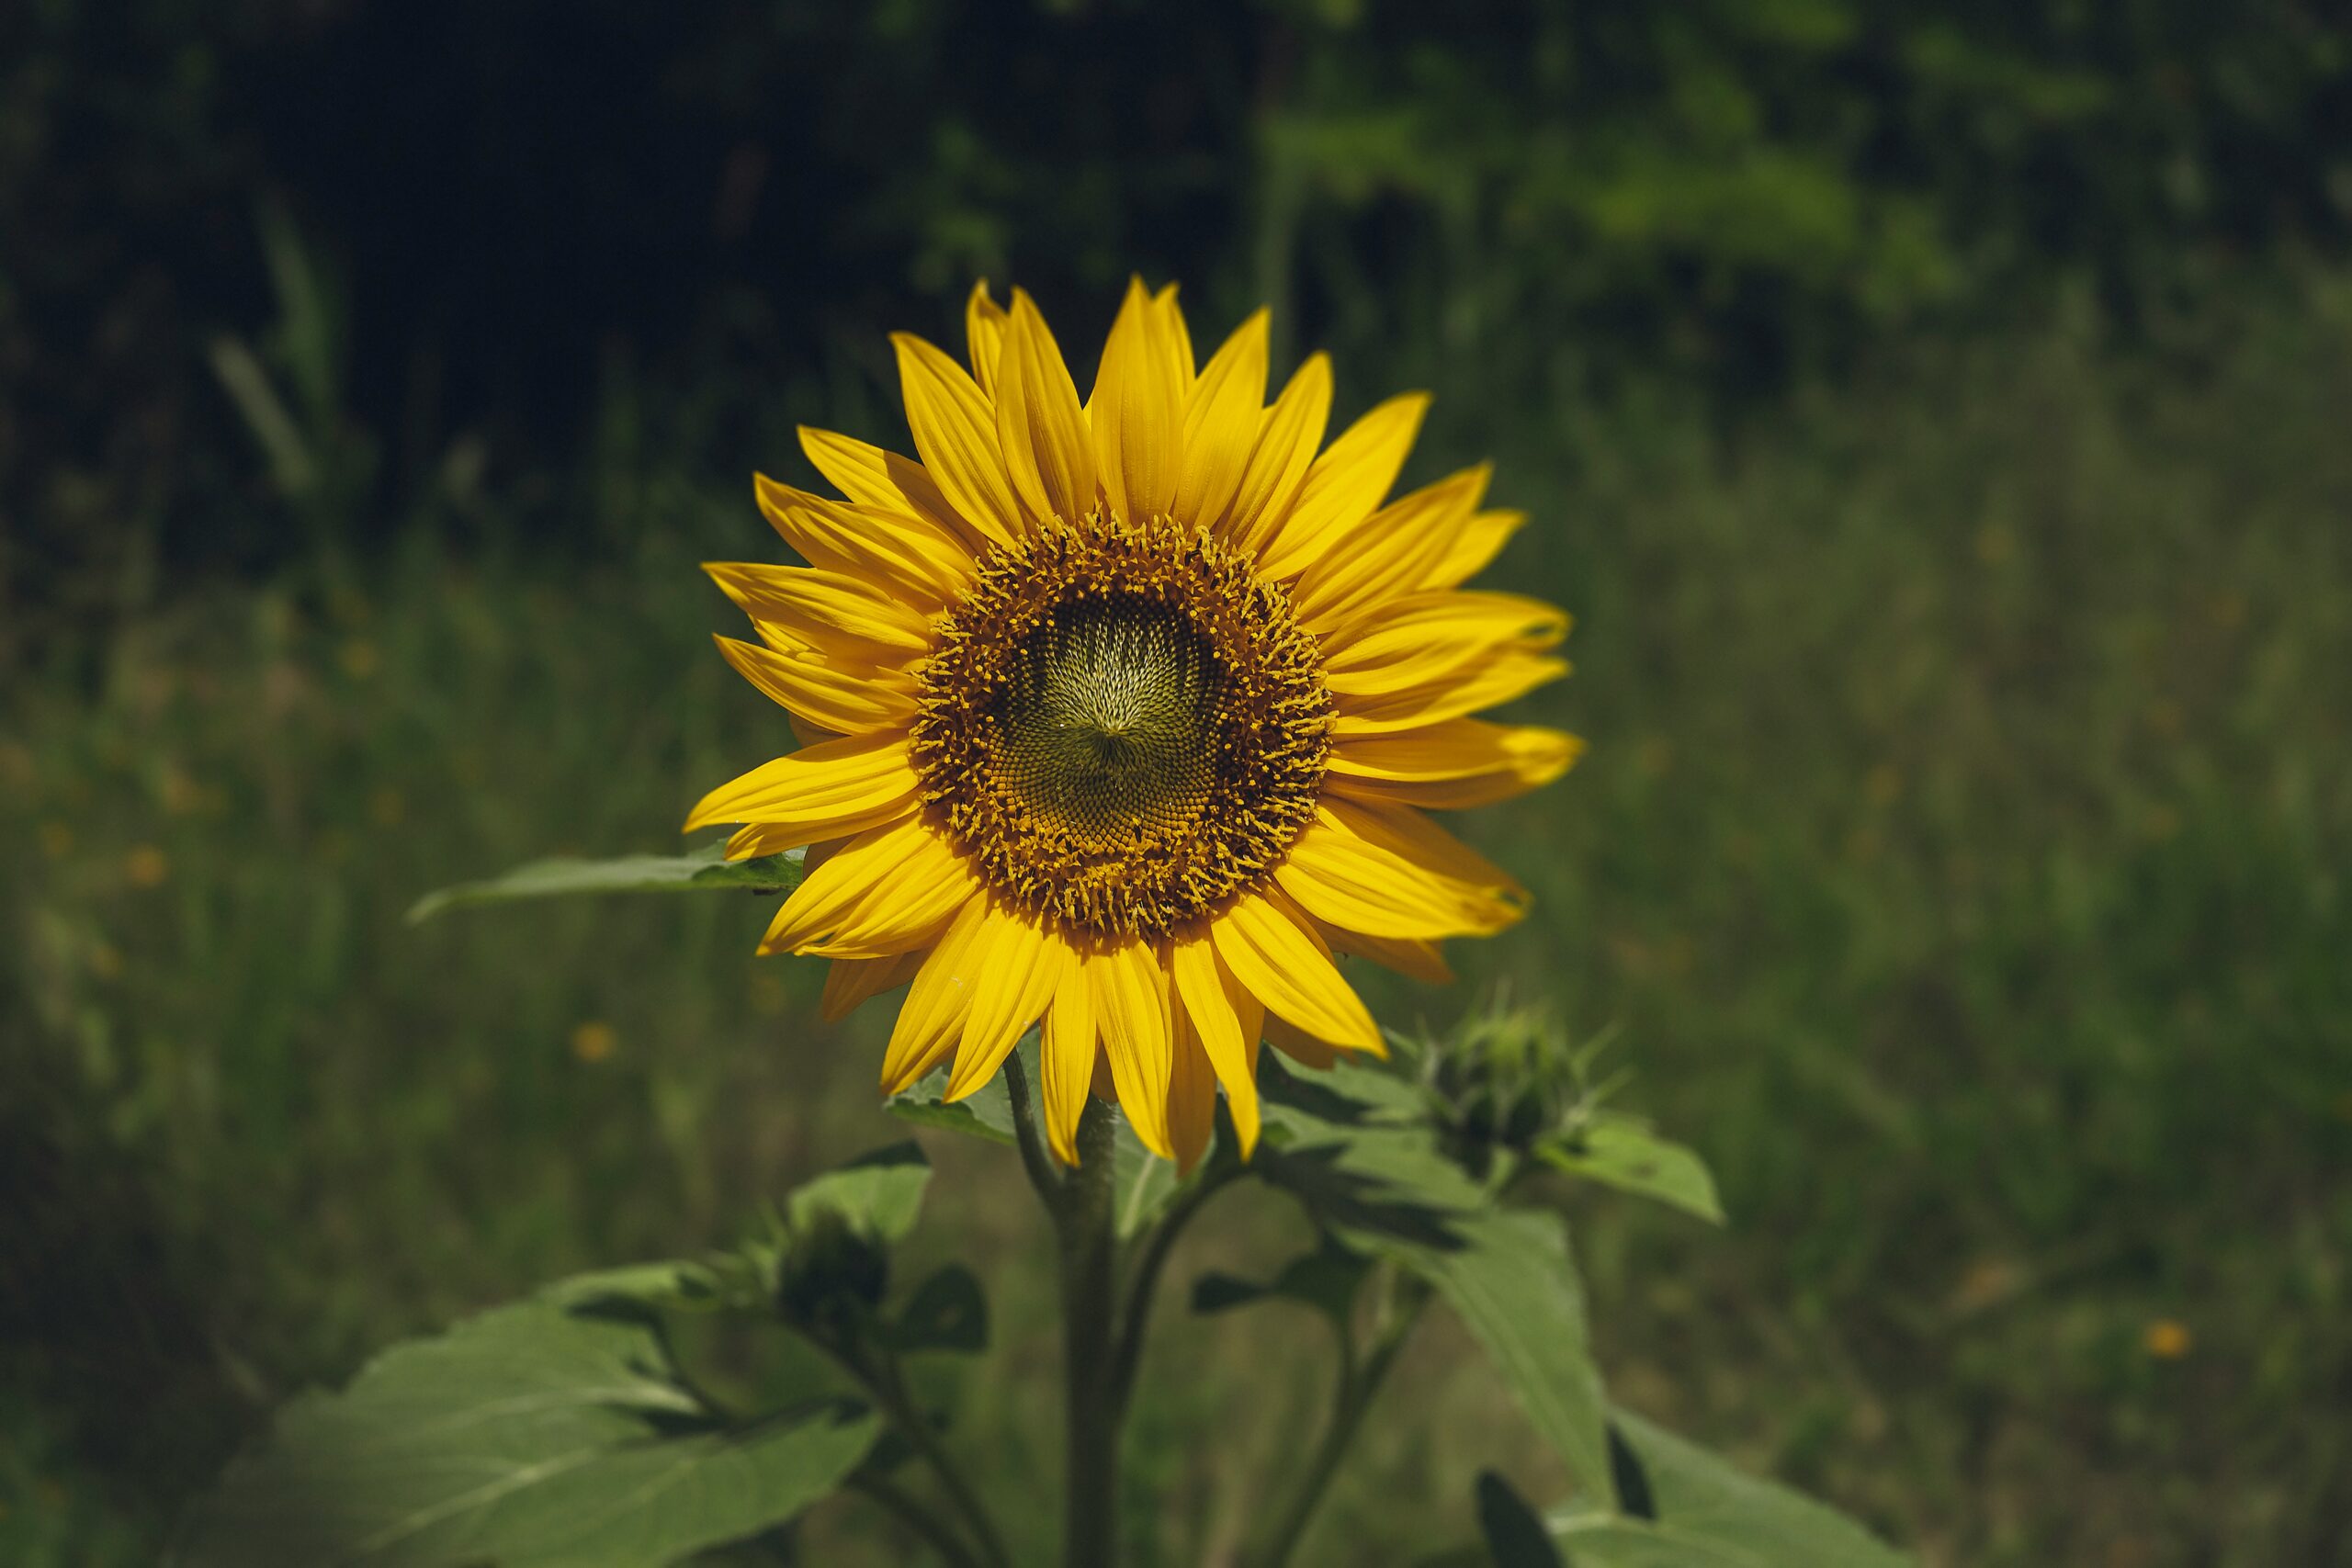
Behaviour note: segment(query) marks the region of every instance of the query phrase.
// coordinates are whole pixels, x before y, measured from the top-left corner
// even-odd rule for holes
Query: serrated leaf
[[[1482,1536],[1494,1568],[1563,1568],[1544,1519],[1500,1474],[1489,1469],[1481,1472],[1476,1483],[1476,1498]]]
[[[988,1337],[988,1315],[984,1293],[977,1277],[962,1264],[950,1264],[932,1274],[918,1289],[892,1325],[890,1341],[901,1352],[941,1350],[970,1353],[985,1348]]]
[[[1567,1247],[1564,1224],[1555,1215],[1525,1210],[1496,1210],[1453,1218],[1449,1228],[1457,1245],[1442,1250],[1386,1240],[1380,1249],[1429,1281],[1484,1348],[1538,1431],[1552,1445],[1577,1483],[1604,1506],[1615,1506],[1601,1382],[1591,1355],[1582,1292]]]
[[[558,856],[535,861],[492,878],[453,886],[426,894],[408,909],[406,922],[417,925],[452,908],[554,897],[628,892],[677,892],[729,888],[768,894],[789,893],[801,881],[801,851],[729,863],[722,840],[675,856],[643,855],[598,860]]]
[[[1720,1225],[1724,1220],[1713,1178],[1702,1159],[1687,1146],[1660,1137],[1630,1118],[1607,1116],[1587,1129],[1575,1143],[1546,1145],[1538,1151],[1541,1157],[1559,1169],[1638,1195],[1653,1198]]]
[[[235,1464],[193,1513],[177,1562],[189,1568],[652,1568],[783,1522],[831,1490],[865,1456],[880,1429],[872,1415],[832,1403],[742,1426],[727,1424],[684,1384],[658,1333],[641,1317],[571,1310],[536,1300],[481,1314],[438,1337],[396,1346],[368,1365],[345,1391],[301,1395],[280,1412],[271,1438]]]
[[[913,1229],[933,1169],[920,1145],[909,1140],[875,1151],[810,1179],[794,1190],[785,1202],[786,1224],[796,1235],[815,1231],[829,1215],[859,1235],[885,1244],[896,1244]]]

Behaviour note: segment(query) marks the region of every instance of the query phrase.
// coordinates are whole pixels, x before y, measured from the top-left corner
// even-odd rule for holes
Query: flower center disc
[[[1080,935],[1159,934],[1263,877],[1311,816],[1329,751],[1329,703],[1314,639],[1295,624],[1285,595],[1204,534],[1162,517],[1138,526],[1097,514],[1076,526],[1050,523],[1035,538],[992,551],[941,632],[939,650],[918,672],[920,702],[911,748],[931,809],[999,895]]]

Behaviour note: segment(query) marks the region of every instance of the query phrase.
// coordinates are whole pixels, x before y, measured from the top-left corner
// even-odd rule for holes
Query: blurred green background
[[[911,327],[954,344],[973,276],[1035,291],[1085,370],[1128,271],[1182,282],[1201,340],[1272,301],[1286,353],[1336,352],[1344,416],[1404,384],[1439,394],[1413,479],[1491,454],[1498,499],[1536,517],[1495,573],[1575,610],[1577,678],[1523,707],[1594,742],[1566,782],[1469,823],[1540,895],[1524,928],[1460,957],[1462,987],[1380,990],[1386,1018],[1445,1022],[1499,983],[1586,1031],[1622,1022],[1636,1105],[1714,1164],[1730,1229],[1565,1189],[1612,1385],[1627,1403],[1853,1510],[1939,1566],[2352,1563],[2352,23],[2320,5],[1807,0],[1536,5],[1204,0],[1195,5],[350,0],[20,0],[0,11],[0,1561],[60,1567],[153,1562],[182,1502],[288,1392],[553,1272],[720,1244],[789,1181],[895,1134],[874,1100],[882,1020],[819,1024],[814,969],[749,956],[764,910],[735,898],[557,905],[401,924],[418,892],[548,852],[660,849],[701,789],[789,745],[778,718],[707,648],[734,621],[694,563],[776,550],[749,502],[753,468],[805,482],[797,421],[906,446],[883,333]],[[1167,1317],[1131,1453],[1138,1563],[1226,1562],[1251,1494],[1308,1444],[1329,1371],[1310,1323]],[[1507,1396],[1455,1334],[1422,1337],[1306,1548],[1309,1562],[1389,1562],[1463,1537],[1481,1465],[1555,1487]],[[1046,1258],[1019,1177],[995,1151],[952,1148],[926,1245],[977,1254],[996,1299],[998,1348],[958,1379],[959,1443],[1012,1495],[1039,1495],[1057,1463]],[[1274,1256],[1294,1237],[1274,1204],[1227,1201],[1171,1272]],[[909,1546],[849,1502],[810,1521],[811,1561],[894,1562]]]

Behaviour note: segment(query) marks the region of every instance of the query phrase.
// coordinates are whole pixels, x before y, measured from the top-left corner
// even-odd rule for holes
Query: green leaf
[[[594,1271],[569,1277],[539,1289],[538,1298],[568,1311],[611,1303],[630,1303],[654,1309],[705,1310],[731,1303],[730,1281],[722,1276],[721,1267],[689,1261],[668,1260]]]
[[[1319,1223],[1353,1248],[1386,1255],[1431,1283],[1487,1351],[1537,1427],[1589,1495],[1614,1506],[1600,1379],[1591,1358],[1583,1299],[1561,1222],[1553,1214],[1495,1209],[1490,1194],[1441,1152],[1431,1133],[1396,1122],[1413,1112],[1402,1096],[1369,1089],[1367,1080],[1386,1077],[1365,1067],[1308,1084],[1275,1067],[1262,1081],[1268,1095],[1267,1124],[1282,1141],[1261,1149],[1252,1168],[1301,1198]]]
[[[738,862],[725,860],[723,840],[676,856],[640,855],[597,861],[559,856],[533,862],[493,878],[441,888],[420,898],[406,914],[409,924],[419,924],[451,908],[571,895],[628,892],[681,892],[711,888],[731,888],[768,894],[787,893],[799,885],[802,874],[800,851]]]
[[[1792,1490],[1750,1475],[1720,1457],[1622,1410],[1611,1421],[1635,1469],[1650,1519],[1578,1512],[1553,1519],[1553,1531],[1577,1568],[1905,1568],[1910,1560],[1843,1515]]]
[[[785,1202],[786,1226],[797,1235],[811,1232],[833,1219],[859,1235],[885,1244],[895,1244],[912,1231],[933,1168],[919,1144],[908,1141],[880,1148],[796,1187]]]
[[[1487,1469],[1477,1477],[1476,1494],[1482,1535],[1494,1568],[1562,1568],[1560,1556],[1553,1545],[1544,1521],[1508,1482],[1497,1472]]]
[[[1639,1122],[1621,1116],[1605,1116],[1588,1128],[1575,1143],[1546,1145],[1538,1151],[1540,1157],[1560,1169],[1635,1194],[1653,1198],[1720,1225],[1724,1220],[1712,1176],[1702,1158],[1687,1146],[1658,1137]]]
[[[1270,1300],[1286,1300],[1306,1305],[1344,1325],[1352,1312],[1357,1292],[1371,1266],[1368,1259],[1326,1239],[1323,1245],[1291,1260],[1272,1280],[1262,1283],[1216,1271],[1202,1276],[1194,1284],[1192,1307],[1198,1314],[1212,1314]]]
[[[941,1350],[970,1353],[985,1348],[988,1337],[988,1313],[980,1282],[970,1269],[960,1264],[951,1264],[932,1274],[919,1288],[891,1326],[890,1343],[901,1352]]]
[[[933,1126],[1005,1145],[1017,1141],[1009,1090],[1001,1071],[964,1100],[949,1103],[944,1098],[948,1075],[944,1068],[885,1101],[885,1108],[892,1114],[918,1125]],[[1031,1043],[1025,1040],[1020,1049],[1032,1050]]]
[[[742,1426],[725,1422],[684,1382],[657,1331],[641,1317],[566,1310],[545,1300],[485,1313],[432,1338],[398,1345],[368,1365],[345,1391],[301,1395],[280,1411],[272,1438],[235,1463],[192,1515],[178,1562],[190,1568],[651,1568],[784,1522],[833,1488],[875,1443],[878,1422],[856,1407],[827,1403]]]
[[[1494,1210],[1452,1220],[1450,1228],[1457,1245],[1439,1249],[1387,1240],[1381,1249],[1431,1283],[1488,1354],[1533,1424],[1590,1496],[1614,1506],[1601,1381],[1591,1356],[1584,1303],[1562,1223],[1556,1215],[1524,1210]]]

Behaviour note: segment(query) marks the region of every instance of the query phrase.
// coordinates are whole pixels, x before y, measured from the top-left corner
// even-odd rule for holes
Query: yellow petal
[[[1518,881],[1418,809],[1401,805],[1328,797],[1318,805],[1318,819],[1328,814],[1330,820],[1367,845],[1408,861],[1420,875],[1450,885],[1465,902],[1490,898],[1510,907],[1514,920],[1524,909],[1530,896]]]
[[[1430,400],[1425,393],[1408,393],[1385,400],[1351,426],[1313,464],[1288,514],[1268,529],[1268,541],[1261,549],[1261,574],[1277,578],[1291,578],[1352,536],[1360,525],[1380,505],[1394,484],[1417,435]]]
[[[800,843],[843,836],[910,810],[922,786],[910,762],[906,734],[894,731],[832,740],[772,761],[709,792],[695,806],[682,830],[690,832],[714,823],[741,822],[803,826],[810,829]]]
[[[961,598],[975,566],[972,554],[959,536],[941,525],[906,512],[839,502],[755,475],[755,495],[762,511],[782,538],[813,566],[841,575],[879,582],[896,598],[917,602],[934,609]]]
[[[1156,336],[1166,355],[1170,373],[1180,391],[1180,405],[1188,398],[1195,378],[1195,362],[1188,328],[1178,299],[1179,286],[1170,282],[1152,296]]]
[[[1568,771],[1584,750],[1584,742],[1573,735],[1532,725],[1489,724],[1476,718],[1453,718],[1422,729],[1341,737],[1331,745],[1330,772],[1323,776],[1326,790],[1356,798],[1446,809],[1489,805],[1548,784]]]
[[[1244,548],[1258,548],[1291,509],[1311,467],[1327,425],[1333,390],[1329,356],[1317,352],[1300,367],[1261,423],[1240,482],[1228,511],[1223,536]]]
[[[762,953],[790,952],[831,957],[892,957],[928,943],[964,904],[978,897],[978,887],[960,858],[916,816],[858,834],[803,880],[777,912],[761,943]]]
[[[970,1095],[991,1079],[1006,1055],[1046,1008],[1057,988],[1069,950],[1062,941],[1017,911],[992,909],[978,942],[978,984],[946,1097],[951,1102]]]
[[[989,401],[966,370],[938,348],[913,334],[893,333],[908,419],[922,465],[957,513],[993,542],[1009,543],[1021,533],[1020,515],[1001,454],[995,419]]]
[[[1062,971],[1043,1032],[1043,1110],[1048,1141],[1053,1152],[1067,1165],[1080,1163],[1075,1140],[1097,1065],[1096,1018],[1087,967],[1073,952]]]
[[[1092,440],[1064,358],[1041,314],[1025,292],[1016,288],[1005,336],[996,409],[1001,447],[1013,487],[1032,516],[1078,523],[1095,508],[1096,471]]]
[[[1261,1129],[1261,1111],[1250,1056],[1254,1037],[1247,1043],[1209,934],[1204,931],[1177,941],[1172,946],[1170,970],[1175,992],[1216,1077],[1225,1087],[1243,1158],[1253,1151]]]
[[[886,680],[875,680],[869,671],[844,671],[818,657],[784,655],[766,648],[722,637],[713,638],[730,665],[760,691],[795,715],[842,736],[863,735],[877,729],[904,727],[916,714],[911,681],[896,671]]]
[[[1304,571],[1291,595],[1295,611],[1306,628],[1323,635],[1369,612],[1385,613],[1389,604],[1413,590],[1430,563],[1442,554],[1450,536],[1466,522],[1482,498],[1492,471],[1484,463],[1415,491],[1381,509]]]
[[[863,1002],[885,991],[908,984],[918,971],[924,954],[919,951],[888,957],[864,959],[834,959],[830,962],[820,1000],[820,1015],[826,1021],[838,1021]]]
[[[1214,532],[1222,529],[1236,497],[1264,416],[1262,408],[1268,367],[1269,313],[1263,308],[1250,317],[1215,355],[1193,386],[1185,409],[1182,440],[1183,459],[1173,513],[1182,520]]]
[[[1398,691],[1444,678],[1490,650],[1510,645],[1535,651],[1555,646],[1566,633],[1570,617],[1552,604],[1519,594],[1442,591],[1416,594],[1390,602],[1379,615],[1320,638],[1328,683],[1334,692],[1368,696]]]
[[[1276,883],[1313,917],[1340,929],[1383,938],[1423,940],[1463,934],[1490,934],[1514,922],[1522,912],[1494,890],[1466,887],[1457,881],[1434,875],[1396,848],[1365,840],[1340,813],[1354,809],[1342,802],[1320,805],[1316,818],[1299,832],[1276,872]]]
[[[990,299],[987,279],[977,280],[967,299],[967,349],[975,379],[984,396],[996,397],[1000,355],[1006,322],[1006,312]]]
[[[1403,976],[1432,985],[1451,985],[1456,977],[1434,942],[1375,937],[1361,931],[1325,928],[1323,934],[1337,953],[1365,958]]]
[[[1205,1051],[1189,1016],[1181,1007],[1174,1010],[1171,1077],[1169,1093],[1169,1135],[1180,1179],[1190,1175],[1209,1145],[1214,1130],[1216,1079]]]
[[[1167,1125],[1167,1097],[1171,1070],[1172,1041],[1165,993],[1165,978],[1151,947],[1131,940],[1087,955],[1085,960],[1106,1056],[1120,1103],[1140,1142],[1161,1157],[1172,1157]]]
[[[1429,727],[1513,701],[1537,687],[1569,673],[1567,661],[1508,647],[1491,652],[1430,683],[1378,696],[1340,695],[1334,705],[1333,736],[1356,737]]]
[[[1511,537],[1528,521],[1525,512],[1499,510],[1478,513],[1453,536],[1445,553],[1425,572],[1420,586],[1426,589],[1455,588],[1489,564]]]
[[[989,911],[985,899],[968,900],[922,964],[896,1021],[882,1066],[881,1084],[884,1094],[899,1093],[944,1062],[956,1046],[977,987],[982,951],[981,936]]]
[[[1384,1048],[1379,1032],[1367,1010],[1334,965],[1317,939],[1261,894],[1244,894],[1211,922],[1216,950],[1239,981],[1263,1002],[1269,1010],[1337,1044],[1380,1054]]]
[[[985,548],[985,536],[960,518],[928,473],[913,459],[839,434],[801,425],[797,433],[804,451],[819,472],[854,504],[918,515],[961,539],[969,550]]]
[[[754,563],[705,563],[704,569],[735,604],[756,620],[771,623],[814,647],[877,663],[902,664],[930,652],[935,641],[927,617],[917,609],[891,598],[859,578],[818,570]]]
[[[1133,280],[1107,340],[1087,414],[1094,444],[1102,487],[1114,510],[1133,523],[1170,510],[1176,494],[1184,390],[1175,378],[1172,352],[1140,278]]]

